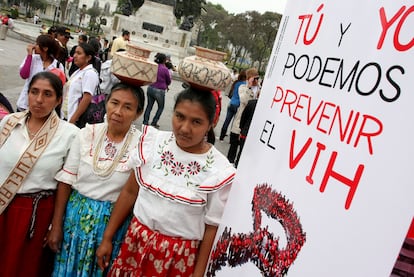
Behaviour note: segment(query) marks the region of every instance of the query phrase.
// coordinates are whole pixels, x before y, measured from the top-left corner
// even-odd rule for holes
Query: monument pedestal
[[[131,43],[150,50],[154,56],[157,52],[161,52],[171,56],[173,64],[178,64],[178,61],[189,55],[187,52],[189,47],[192,33],[178,28],[174,14],[174,7],[167,4],[163,4],[153,1],[145,1],[135,15],[127,16],[115,14],[111,30],[111,36],[120,36],[123,30],[129,30]]]

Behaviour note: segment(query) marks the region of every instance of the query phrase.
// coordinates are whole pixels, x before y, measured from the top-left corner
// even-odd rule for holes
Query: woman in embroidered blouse
[[[60,105],[62,98],[62,84],[59,78],[51,72],[44,71],[35,75],[29,84],[28,97],[28,111],[6,115],[0,124],[0,210],[7,205],[2,205],[6,197],[11,200],[0,216],[0,276],[50,276],[53,266],[54,255],[50,249],[44,246],[44,240],[53,216],[55,193],[57,182],[54,177],[62,167],[68,153],[69,148],[79,129],[75,126],[59,119],[55,111],[56,106]],[[9,184],[17,188],[16,194],[5,195],[10,188]]]
[[[86,110],[91,101],[93,95],[95,95],[99,84],[99,77],[97,72],[94,68],[93,65],[95,58],[95,51],[93,47],[87,43],[81,43],[76,48],[73,62],[80,68],[73,73],[68,81],[65,85],[64,100],[62,107],[62,117],[71,123],[75,124],[79,118]],[[77,126],[82,128],[85,126]]]
[[[36,40],[36,44],[29,44],[26,49],[27,49],[27,55],[23,61],[20,67],[20,74],[21,78],[26,79],[25,84],[20,94],[16,104],[19,111],[25,111],[28,107],[28,90],[29,84],[33,76],[37,73],[42,71],[46,71],[50,70],[54,68],[58,68],[64,71],[64,66],[55,58],[59,52],[60,49],[58,44],[55,39],[48,35],[39,35]]]
[[[129,178],[117,200],[101,244],[97,251],[98,264],[102,268],[107,267],[111,261],[112,239],[117,229],[128,215],[133,206],[134,215],[118,256],[112,266],[108,276],[203,276],[212,244],[215,236],[233,179],[235,170],[223,155],[212,145],[206,141],[206,134],[214,134],[212,126],[215,113],[215,100],[210,91],[199,91],[189,87],[179,94],[175,103],[172,121],[172,132],[160,131],[150,126],[145,126],[137,148],[131,160],[134,165],[134,171]]]
[[[103,123],[91,125],[87,124],[79,133],[73,143],[67,160],[63,168],[55,177],[59,181],[55,212],[53,218],[51,231],[48,238],[48,243],[52,250],[57,252],[53,276],[102,276],[103,272],[96,265],[95,251],[99,244],[114,203],[118,196],[132,169],[126,162],[130,152],[136,145],[141,132],[135,129],[133,123],[142,112],[144,104],[144,94],[141,88],[137,88],[123,83],[119,83],[113,87],[108,97],[106,105],[107,113],[107,120]],[[129,221],[125,221],[124,227],[120,229],[114,239],[115,249],[121,245],[123,235],[128,227]],[[113,251],[116,256],[117,251]]]

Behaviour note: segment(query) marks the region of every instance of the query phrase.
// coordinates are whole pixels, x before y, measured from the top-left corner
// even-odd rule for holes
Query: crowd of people
[[[260,77],[256,68],[250,68],[239,73],[235,71],[233,73],[233,83],[228,94],[230,99],[225,120],[222,126],[219,138],[222,142],[227,135],[227,130],[232,120],[233,120],[230,133],[230,145],[227,156],[228,160],[237,167],[247,135],[252,117],[254,112],[255,104],[245,112],[245,109],[250,100],[254,100],[258,99],[261,90]]]
[[[214,239],[235,173],[235,168],[207,138],[215,137],[214,128],[217,123],[217,93],[188,86],[176,96],[171,123],[171,131],[161,131],[157,123],[162,112],[162,104],[154,97],[153,102],[158,104],[158,111],[151,125],[143,124],[142,130],[136,129],[134,122],[144,113],[149,116],[152,106],[148,105],[145,111],[145,94],[142,88],[115,80],[105,86],[106,117],[103,123],[77,125],[78,120],[107,76],[107,66],[97,69],[97,60],[100,59],[96,40],[80,35],[78,43],[69,53],[67,43],[72,37],[69,29],[55,26],[37,37],[35,44],[28,44],[19,74],[26,82],[16,104],[17,113],[4,95],[0,95],[0,158],[0,174],[0,242],[2,246],[0,265],[5,276],[177,276],[203,276]],[[159,66],[157,81],[147,88],[148,103],[153,96],[151,90],[159,90],[163,99],[171,83],[173,67],[169,56],[159,52],[155,58]]]
[[[235,172],[234,160],[221,154],[214,146],[215,138],[214,132],[221,110],[221,91],[202,90],[187,86],[176,96],[171,123],[171,131],[160,131],[159,122],[175,69],[168,54],[158,53],[154,56],[158,67],[157,80],[147,87],[146,98],[143,89],[120,81],[110,72],[111,58],[116,52],[124,51],[129,41],[129,32],[125,29],[120,37],[102,45],[100,38],[79,34],[77,44],[68,50],[68,41],[73,38],[70,29],[62,26],[42,27],[35,43],[26,45],[26,54],[20,66],[19,75],[26,81],[16,103],[16,113],[5,96],[0,93],[0,157],[10,157],[0,163],[0,244],[2,248],[0,265],[5,276],[137,276],[158,275],[203,276]],[[220,136],[222,141],[234,115],[233,131],[249,99],[256,99],[259,92],[256,69],[239,72],[234,71],[231,100]],[[93,97],[102,91],[105,95],[106,118],[102,123],[79,125],[79,119],[86,111]],[[134,123],[143,114],[143,130],[137,130]],[[154,117],[149,120],[154,103],[158,106]],[[236,136],[231,133],[231,143],[236,146]]]

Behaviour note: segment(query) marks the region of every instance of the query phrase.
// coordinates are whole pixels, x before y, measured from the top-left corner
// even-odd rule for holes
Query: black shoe
[[[160,125],[159,125],[155,123],[156,124],[153,123],[150,125],[158,129],[159,127],[160,129]]]
[[[226,135],[220,135],[219,141],[220,140],[221,141],[225,140],[223,139],[228,135],[224,134]]]

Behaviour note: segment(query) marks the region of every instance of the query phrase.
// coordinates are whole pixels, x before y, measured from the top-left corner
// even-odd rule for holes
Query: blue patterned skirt
[[[63,225],[63,240],[60,254],[56,254],[53,276],[59,277],[72,276],[82,277],[97,276],[105,276],[107,272],[102,272],[97,264],[95,253],[100,244],[111,213],[113,209],[114,204],[108,201],[97,201],[84,196],[73,190],[70,196],[66,209],[66,213]],[[111,264],[118,254],[125,232],[126,234],[131,217],[129,217],[124,223],[114,236],[113,243],[113,250],[111,258]]]

